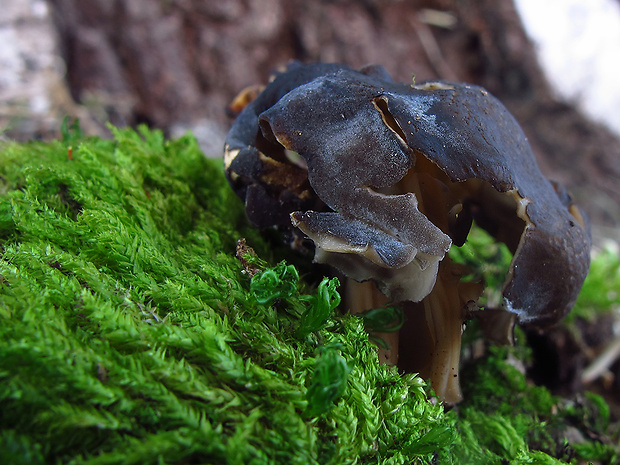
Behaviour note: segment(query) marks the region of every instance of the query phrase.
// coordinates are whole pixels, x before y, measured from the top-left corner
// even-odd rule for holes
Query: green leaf
[[[297,291],[297,285],[299,280],[299,276],[297,271],[293,265],[287,265],[283,262],[276,266],[258,273],[252,278],[250,289],[256,300],[262,304],[269,305],[278,299],[284,299],[294,295]]]
[[[340,283],[337,278],[324,278],[318,287],[315,296],[308,296],[304,299],[311,303],[309,307],[302,315],[299,328],[296,333],[298,337],[304,337],[311,333],[319,330],[325,325],[333,310],[338,306],[341,301],[341,297],[337,290]]]
[[[316,361],[310,384],[306,396],[308,403],[305,413],[306,417],[312,417],[320,415],[328,411],[333,407],[335,402],[344,394],[347,384],[347,379],[351,369],[341,353],[339,344],[323,347]]]
[[[63,143],[70,145],[84,138],[84,133],[80,125],[79,118],[74,118],[72,123],[69,125],[69,116],[65,116],[61,124],[60,130]]]
[[[453,443],[456,437],[456,432],[452,426],[453,425],[435,425],[426,433],[405,446],[404,448],[408,454],[424,455],[433,453],[433,452],[447,448]]]
[[[372,309],[356,314],[363,319],[366,330],[378,332],[391,332],[398,331],[403,325],[405,320],[405,316],[402,308],[395,306],[388,306],[388,307]]]

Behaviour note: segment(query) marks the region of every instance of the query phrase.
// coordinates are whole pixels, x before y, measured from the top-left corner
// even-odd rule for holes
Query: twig
[[[583,383],[586,384],[590,383],[606,373],[610,367],[620,356],[620,336],[617,336],[614,340],[610,342],[604,351],[596,358],[592,362],[583,372],[581,378]]]
[[[421,44],[427,58],[431,66],[440,79],[443,79],[451,81],[457,81],[458,77],[444,58],[439,45],[435,38],[429,25],[419,19],[418,17],[414,16],[411,20],[411,24]]]

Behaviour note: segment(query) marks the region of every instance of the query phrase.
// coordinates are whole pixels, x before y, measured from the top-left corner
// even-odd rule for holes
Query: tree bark
[[[225,107],[243,87],[267,81],[270,73],[290,60],[342,62],[358,68],[369,63],[380,63],[399,81],[442,78],[481,84],[503,101],[522,124],[546,175],[567,185],[597,225],[610,226],[620,224],[620,142],[610,131],[592,122],[569,105],[555,101],[538,64],[533,47],[523,29],[512,0],[449,0],[396,2],[392,0],[229,0],[216,2],[195,0],[134,0],[130,2],[103,0],[49,0],[60,36],[61,50],[67,64],[67,81],[73,98],[104,120],[121,125],[145,122],[174,134],[185,128],[193,128],[208,153],[217,156],[230,121]]]

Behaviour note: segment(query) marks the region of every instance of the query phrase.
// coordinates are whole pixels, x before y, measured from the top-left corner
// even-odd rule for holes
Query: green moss
[[[114,129],[114,140],[83,139],[78,126],[63,125],[63,141],[48,143],[2,144],[0,152],[0,463],[21,464],[56,463],[77,464],[296,463],[305,464],[378,463],[572,463],[585,462],[618,463],[618,436],[603,398],[590,394],[569,401],[552,396],[545,388],[530,385],[517,365],[529,356],[522,337],[516,348],[491,348],[486,356],[465,367],[461,377],[466,400],[448,412],[427,397],[427,387],[421,378],[379,364],[364,327],[396,328],[402,321],[402,310],[392,307],[355,317],[338,314],[336,281],[318,278],[316,289],[300,278],[297,268],[282,262],[271,267],[276,255],[263,237],[247,225],[241,202],[232,194],[223,176],[221,162],[204,158],[192,136],[166,142],[159,131]],[[450,253],[474,270],[473,279],[484,277],[497,295],[508,254],[478,230],[465,247]],[[594,261],[592,279],[578,305],[605,296],[594,305],[601,309],[617,297],[617,254],[613,260]],[[251,279],[235,257],[236,241],[243,236],[259,255],[247,261],[260,271]],[[583,442],[569,442],[569,427],[583,435]]]
[[[0,156],[0,463],[124,463],[242,463],[430,463],[435,449],[448,446],[450,437],[440,434],[447,425],[443,408],[428,401],[423,380],[381,365],[359,318],[334,314],[335,290],[327,281],[318,293],[293,280],[277,299],[257,300],[234,252],[237,239],[244,236],[263,258],[272,259],[266,243],[246,224],[242,205],[225,183],[221,162],[205,159],[192,136],[166,142],[159,131],[112,129],[115,140],[83,139],[75,128],[64,126],[62,142],[1,145]],[[307,325],[299,332],[304,314]]]
[[[440,463],[522,464],[531,463],[539,464],[584,463],[591,461],[607,464],[616,464],[620,458],[620,432],[617,426],[610,423],[608,406],[602,397],[589,393],[570,399],[564,399],[553,395],[544,387],[531,384],[523,372],[523,361],[527,359],[529,350],[523,345],[525,338],[518,330],[518,341],[515,347],[499,347],[491,346],[485,356],[464,368],[462,375],[465,400],[449,413],[455,416],[455,427],[458,432],[455,442],[447,453],[441,455]]]
[[[585,281],[574,308],[567,318],[568,323],[574,322],[576,318],[583,318],[590,321],[601,315],[620,310],[620,254],[610,246],[603,248],[595,253],[591,264],[590,271]]]
[[[484,293],[479,301],[480,305],[496,308],[500,308],[502,304],[502,297],[501,290],[513,256],[505,244],[496,241],[491,235],[481,228],[475,225],[467,236],[467,241],[461,247],[453,246],[449,252],[451,259],[457,263],[466,266],[470,271],[469,275],[464,276],[464,280],[479,281],[483,282],[485,286]]]
[[[555,438],[550,430],[550,422],[564,429],[563,416],[557,412],[557,399],[543,387],[530,385],[521,370],[517,366],[524,355],[521,345],[516,348],[490,347],[488,355],[465,368],[462,375],[466,381],[463,387],[465,401],[456,409],[459,417],[458,427],[463,438],[468,438],[468,443],[461,443],[456,446],[455,453],[460,457],[479,461],[484,459],[483,463],[501,463],[501,459],[508,459],[515,463],[531,463],[526,460],[536,460],[548,453],[553,457],[562,457],[563,452],[555,446]],[[533,463],[563,463],[552,460],[550,456],[547,461]]]
[[[455,442],[448,452],[442,454],[440,463],[518,464],[523,463],[547,464],[596,462],[606,464],[617,464],[620,460],[620,428],[610,422],[609,406],[602,397],[589,392],[571,399],[565,399],[552,395],[545,387],[532,385],[527,379],[524,372],[530,361],[531,355],[521,328],[516,328],[516,347],[488,347],[485,356],[464,367],[461,374],[465,400],[449,413],[455,417],[455,427],[458,431]],[[481,303],[494,307],[501,303],[501,287],[512,256],[505,245],[496,243],[492,237],[479,228],[474,227],[464,247],[453,247],[450,252],[452,259],[472,269],[470,279],[482,280],[488,285]],[[620,255],[611,248],[605,248],[594,256],[589,274],[574,308],[564,323],[571,326],[577,317],[590,320],[620,308]],[[474,322],[469,324],[464,334],[464,340],[468,345],[481,338],[479,329]]]

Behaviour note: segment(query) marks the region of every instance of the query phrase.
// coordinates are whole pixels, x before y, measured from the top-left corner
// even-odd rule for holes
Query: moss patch
[[[511,363],[527,359],[527,349],[494,349],[462,373],[466,401],[449,412],[429,398],[424,380],[378,364],[376,351],[363,328],[378,322],[340,314],[335,280],[324,280],[314,287],[301,280],[297,270],[284,262],[277,265],[265,240],[246,224],[242,204],[227,187],[220,162],[204,158],[192,136],[167,142],[159,131],[113,129],[114,140],[83,139],[78,127],[63,126],[63,142],[0,145],[0,463],[21,464],[63,463],[78,464],[298,463],[303,464],[378,463],[554,463],[591,458],[607,464],[618,458],[616,445],[592,439],[611,430],[603,400],[592,395],[570,402],[551,396],[544,388],[532,386]],[[267,262],[249,257],[258,274],[251,279],[235,255],[236,241],[243,237]],[[568,440],[567,424],[589,437],[575,445]],[[474,250],[464,258],[476,262]],[[505,260],[503,251],[492,254]]]
[[[220,162],[204,158],[192,136],[166,142],[160,132],[142,128],[138,131],[113,129],[115,140],[80,139],[67,132],[64,142],[2,145],[0,153],[0,413],[0,463],[63,463],[233,463],[393,463],[429,462],[436,447],[427,434],[445,431],[443,408],[427,401],[423,380],[380,365],[359,319],[332,313],[333,293],[318,318],[305,317],[312,324],[296,334],[304,315],[323,295],[294,281],[287,294],[259,304],[235,254],[236,240],[241,237],[267,256],[265,243],[245,223],[242,205],[227,187]],[[328,385],[335,375],[340,380],[335,391]]]

